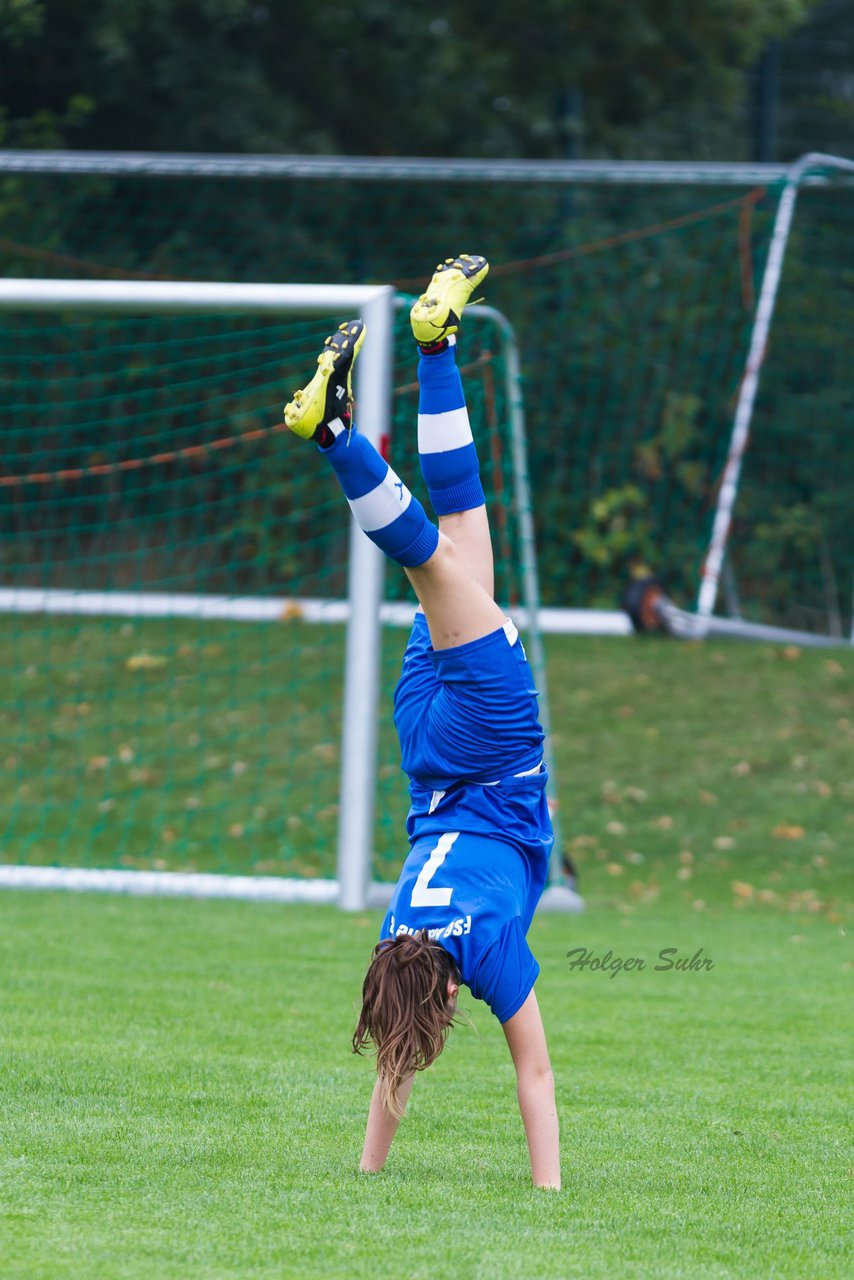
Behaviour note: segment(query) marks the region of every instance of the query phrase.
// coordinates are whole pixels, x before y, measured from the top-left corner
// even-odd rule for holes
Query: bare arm
[[[534,1187],[560,1189],[559,1131],[553,1078],[542,1020],[533,989],[519,1010],[503,1027],[517,1073],[517,1095],[528,1144]]]
[[[381,1104],[379,1090],[379,1080],[377,1080],[372,1095],[360,1168],[364,1172],[377,1172],[383,1168],[390,1148],[399,1125],[399,1119],[390,1112]],[[414,1073],[405,1081],[400,1090],[401,1101],[405,1105],[411,1091],[414,1078]]]

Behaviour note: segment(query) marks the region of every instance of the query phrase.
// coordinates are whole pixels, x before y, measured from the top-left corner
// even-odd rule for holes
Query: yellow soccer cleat
[[[458,331],[462,311],[469,302],[472,292],[488,273],[490,264],[480,255],[460,254],[457,258],[450,258],[439,264],[424,294],[419,297],[409,313],[413,335],[419,344],[428,345],[439,342]]]
[[[287,427],[301,437],[311,439],[319,427],[347,414],[353,401],[351,375],[354,362],[367,332],[363,321],[356,319],[342,324],[335,333],[325,339],[323,349],[317,359],[318,369],[306,387],[295,392],[293,399],[285,406],[284,417]]]

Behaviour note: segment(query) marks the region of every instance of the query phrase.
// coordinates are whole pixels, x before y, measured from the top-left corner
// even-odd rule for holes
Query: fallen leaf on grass
[[[800,840],[805,836],[806,832],[804,827],[796,824],[780,823],[772,831],[772,836],[778,839],[789,840]]]
[[[254,864],[254,870],[257,874],[264,875],[268,875],[287,874],[290,869],[290,864],[283,860],[268,859],[259,861]]]
[[[755,893],[754,885],[736,880],[731,882],[731,889],[736,899],[741,902],[748,902],[752,901]]]
[[[660,894],[660,890],[657,884],[653,883],[647,884],[641,881],[636,880],[631,883],[628,889],[629,896],[638,902],[645,904],[649,904],[655,902],[658,898]]]
[[[142,651],[132,655],[125,661],[126,668],[130,671],[154,670],[164,667],[168,660],[163,656],[150,653],[146,651]]]
[[[611,862],[607,864],[605,869],[608,874],[615,877],[622,876],[624,873],[624,868],[620,863]]]
[[[802,891],[790,891],[786,900],[787,909],[791,912],[806,911],[811,914],[818,914],[823,908],[825,904],[820,900],[814,889],[810,888]]]

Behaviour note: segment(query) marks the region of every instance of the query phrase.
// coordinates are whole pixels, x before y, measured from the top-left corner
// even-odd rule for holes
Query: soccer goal
[[[282,441],[281,403],[303,380],[329,327],[352,313],[364,317],[369,335],[355,374],[360,430],[417,476],[413,443],[417,393],[411,369],[402,375],[404,330],[390,286],[322,286],[11,279],[0,282],[0,341],[7,396],[3,474],[3,585],[0,589],[0,643],[8,749],[2,773],[6,815],[0,883],[335,902],[351,910],[383,897],[400,861],[405,797],[386,706],[415,604],[389,576],[390,599],[384,599],[384,557],[348,518],[334,483],[303,450]],[[545,671],[537,624],[537,585],[518,363],[512,330],[502,315],[483,307],[461,353],[495,532],[498,592],[525,627],[543,695]]]
[[[775,215],[740,384],[735,399],[729,444],[718,487],[714,516],[700,578],[696,615],[676,607],[655,578],[636,582],[627,592],[637,628],[657,627],[688,639],[719,635],[832,648],[845,641],[842,594],[854,585],[837,579],[836,563],[851,574],[850,466],[843,463],[837,478],[827,463],[852,455],[845,416],[851,377],[832,375],[851,360],[843,310],[833,307],[841,271],[843,286],[851,273],[845,261],[835,262],[817,254],[811,268],[816,276],[826,275],[820,294],[828,310],[822,359],[831,376],[820,379],[805,365],[791,324],[793,304],[804,330],[814,323],[807,289],[790,291],[773,345],[788,348],[792,366],[801,366],[799,390],[811,398],[814,418],[808,423],[793,424],[780,392],[791,372],[777,350],[769,365],[771,413],[758,397],[763,368],[772,342],[772,330],[798,198],[810,173],[852,180],[854,160],[814,153],[802,157],[789,169]],[[748,598],[757,597],[801,626],[787,628],[742,616],[739,581],[751,581]],[[834,236],[834,222],[841,223],[839,201],[825,222],[824,237],[841,250],[848,236]],[[748,445],[757,415],[760,429],[758,445],[748,457]],[[714,616],[720,594],[724,595],[729,617]],[[846,332],[835,332],[834,321],[841,320]],[[801,266],[796,252],[790,276]],[[785,451],[774,450],[775,436]],[[854,616],[849,639],[854,644]]]

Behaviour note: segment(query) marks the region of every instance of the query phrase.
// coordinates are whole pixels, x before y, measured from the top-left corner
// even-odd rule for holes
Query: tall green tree
[[[738,122],[744,72],[769,38],[784,35],[803,21],[815,0],[707,0],[699,6],[665,0],[545,0],[526,10],[512,0],[469,0],[463,5],[438,0],[429,6],[398,0],[367,0],[358,6],[339,0],[297,0],[265,4],[252,0],[0,0],[0,107],[5,145],[65,145],[94,148],[479,155],[560,156],[566,152],[564,101],[568,92],[583,103],[584,149],[589,154],[711,154],[734,150],[721,133]]]

